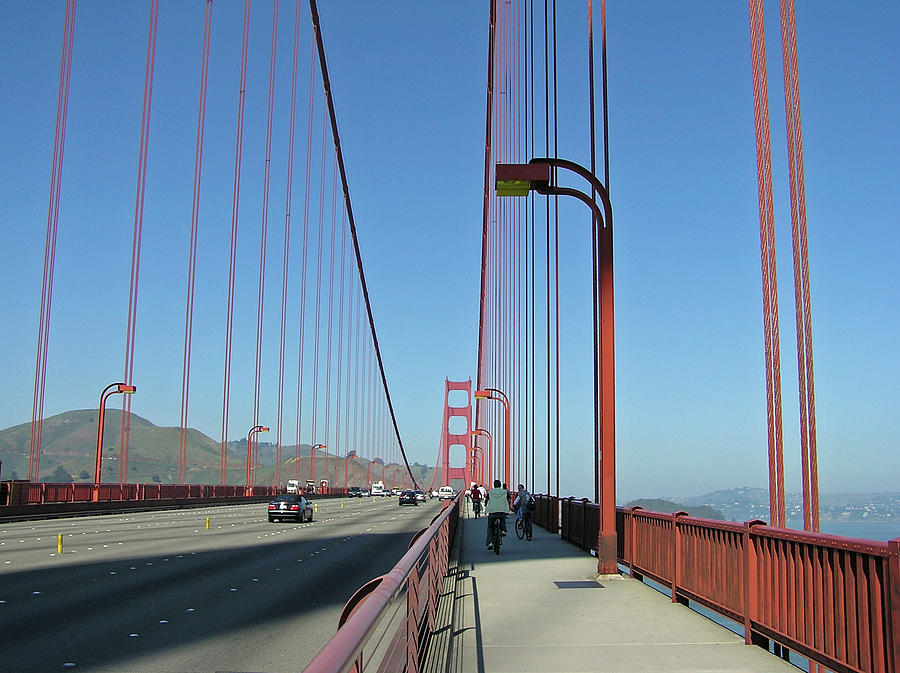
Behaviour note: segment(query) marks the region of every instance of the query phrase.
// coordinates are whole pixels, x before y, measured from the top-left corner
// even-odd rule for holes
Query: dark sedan
[[[399,505],[409,504],[418,505],[416,494],[413,490],[405,490],[400,493],[399,500]]]
[[[268,521],[271,522],[287,519],[291,519],[299,522],[312,521],[313,519],[314,508],[311,502],[301,495],[293,494],[286,494],[284,495],[279,495],[273,500],[268,503]]]

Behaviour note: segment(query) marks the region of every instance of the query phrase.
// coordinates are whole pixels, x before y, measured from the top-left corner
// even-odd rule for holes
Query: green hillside
[[[685,511],[691,516],[702,518],[721,520],[725,519],[724,515],[718,510],[706,505],[698,505],[688,506],[661,499],[639,499],[627,503],[625,507],[641,506],[645,510],[671,514],[680,511]]]
[[[42,448],[40,462],[40,479],[54,482],[63,474],[71,475],[71,480],[89,482],[93,479],[97,431],[97,410],[75,410],[46,418],[42,423]],[[131,414],[127,481],[134,483],[151,482],[176,483],[180,428],[156,426],[145,418]],[[186,484],[218,484],[220,475],[220,443],[195,429],[188,429],[187,436]],[[2,479],[27,478],[31,422],[0,430],[0,460],[2,464]],[[102,477],[103,482],[117,482],[122,410],[108,409],[105,418]],[[309,445],[301,443],[299,464],[296,445],[282,447],[281,481],[296,477],[305,482],[310,476]],[[344,458],[317,451],[315,459],[315,477],[341,487],[344,482]],[[227,484],[244,484],[246,479],[246,441],[227,442]],[[259,474],[256,481],[260,484],[275,483],[274,444],[259,443]],[[368,460],[349,460],[348,479],[351,485],[365,485]],[[424,465],[412,464],[413,472],[423,487],[430,483],[432,469]],[[373,463],[368,473],[372,481],[381,479],[382,464]],[[385,473],[386,485],[391,483],[392,466]]]

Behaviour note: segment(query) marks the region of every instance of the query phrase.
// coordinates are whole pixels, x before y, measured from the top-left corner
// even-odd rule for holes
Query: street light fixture
[[[357,455],[355,449],[345,455],[345,475],[344,484],[345,492],[348,487],[348,463],[351,458],[355,460],[357,459]]]
[[[545,195],[573,196],[591,208],[592,224],[594,375],[594,500],[600,504],[601,523],[598,544],[598,570],[602,573],[616,573],[615,488],[615,415],[613,261],[612,245],[613,223],[611,202],[606,188],[593,173],[576,163],[559,158],[534,158],[527,164],[496,164],[496,186],[498,196],[522,196],[533,190]],[[558,169],[567,170],[581,177],[591,185],[591,195],[555,184]]]
[[[96,448],[94,481],[95,487],[94,498],[96,501],[98,494],[97,488],[101,481],[102,448],[104,431],[106,402],[109,396],[119,393],[126,394],[132,394],[136,392],[136,386],[127,384],[121,382],[117,382],[109,385],[102,391],[99,404],[97,444]]]
[[[261,432],[269,432],[269,427],[260,425],[256,425],[249,430],[247,439],[248,441],[246,474],[246,486],[248,487],[252,486],[251,479],[251,466],[254,462],[253,459],[254,453],[252,449],[253,444],[252,440],[254,436]],[[255,469],[255,464],[252,468]]]
[[[484,450],[477,446],[477,439],[472,439],[476,444],[472,447],[482,450],[482,460],[479,478],[482,484],[489,482],[491,477],[491,467],[492,445],[493,439],[492,434],[487,430],[482,428],[478,428],[471,432],[472,437],[475,438],[479,436],[483,436],[487,438],[488,442],[487,460],[485,460]]]
[[[318,449],[326,449],[327,447],[325,444],[317,443],[311,447],[310,452],[310,459],[311,465],[310,478],[313,480],[315,488],[315,451]]]
[[[510,485],[510,407],[508,397],[501,391],[495,388],[487,388],[480,390],[476,390],[474,394],[475,399],[487,399],[499,401],[503,404],[505,416],[504,458],[503,474],[505,484]]]

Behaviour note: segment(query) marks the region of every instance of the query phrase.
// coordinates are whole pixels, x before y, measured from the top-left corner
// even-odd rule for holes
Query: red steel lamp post
[[[598,573],[607,574],[617,573],[616,554],[615,508],[615,395],[614,350],[613,261],[612,237],[613,231],[612,207],[607,189],[593,173],[576,163],[559,158],[534,158],[527,164],[497,164],[495,177],[497,196],[525,196],[532,190],[544,195],[572,196],[580,200],[590,208],[592,215],[593,307],[594,359],[594,501],[599,503],[601,524],[598,542]],[[560,170],[570,171],[585,180],[591,187],[591,195],[571,188],[557,186],[557,175]]]
[[[94,490],[94,498],[95,502],[99,496],[98,489],[101,480],[102,448],[104,432],[106,402],[109,396],[119,393],[126,394],[134,394],[136,391],[136,386],[120,382],[109,385],[102,391],[99,404],[98,425],[98,430],[95,461]]]
[[[344,488],[346,492],[348,485],[348,463],[350,458],[356,460],[357,456],[355,449],[354,451],[351,451],[345,455],[345,463]]]
[[[503,475],[505,484],[510,485],[510,407],[508,397],[501,391],[495,388],[487,388],[475,391],[474,396],[477,399],[487,399],[499,401],[503,404],[505,418],[504,457]]]
[[[315,450],[320,449],[324,450],[328,448],[325,444],[317,443],[312,446],[310,450],[310,460],[311,464],[310,479],[315,483]]]
[[[479,484],[484,484],[483,471],[484,473],[484,449],[476,445],[471,447],[471,455],[473,467],[472,474],[475,482]],[[476,456],[476,451],[482,452],[480,456]]]
[[[493,438],[491,433],[485,429],[481,428],[476,428],[471,434],[474,438],[480,436],[486,437],[488,441],[488,449],[485,461],[485,451],[477,446],[477,439],[473,439],[476,444],[472,449],[478,449],[482,451],[482,459],[480,473],[480,484],[484,485],[491,479],[491,466],[492,446]]]
[[[248,435],[248,442],[246,476],[246,486],[248,487],[252,486],[251,479],[251,469],[255,469],[253,458],[254,454],[253,449],[253,437],[261,432],[268,432],[270,428],[260,425],[256,425],[249,430]]]
[[[370,473],[371,465],[373,464],[373,460],[370,460],[367,465],[366,485],[369,489],[371,485],[370,477]]]

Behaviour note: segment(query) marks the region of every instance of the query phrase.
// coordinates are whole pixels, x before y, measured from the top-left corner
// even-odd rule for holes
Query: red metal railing
[[[163,504],[167,501],[233,499],[249,497],[270,497],[280,492],[280,487],[266,486],[175,484],[139,484],[47,483],[36,483],[20,481],[0,482],[0,507],[86,503],[94,502],[103,503],[121,502],[136,505],[143,503]],[[346,488],[329,488],[316,496],[335,497],[346,495]]]
[[[736,523],[689,517],[683,512],[668,514],[633,509],[617,508],[617,543],[619,563],[626,565],[635,578],[647,577],[669,588],[673,602],[694,601],[745,626],[745,642],[768,646],[769,640],[838,672],[900,673],[900,539],[879,542],[770,527],[759,521]],[[569,497],[558,501],[562,524],[561,537],[585,549],[597,550],[598,505]],[[545,507],[536,523],[556,520],[551,497],[537,496]]]
[[[444,508],[428,527],[414,537],[407,552],[388,574],[374,579],[359,589],[345,606],[336,633],[305,669],[303,673],[338,673],[370,671],[402,671],[416,673],[421,670],[428,642],[433,629],[442,580],[448,571],[450,550],[455,533],[462,493],[451,501],[446,501]]]
[[[533,517],[533,523],[553,533],[559,532],[559,498],[541,494],[535,494],[535,511]]]

